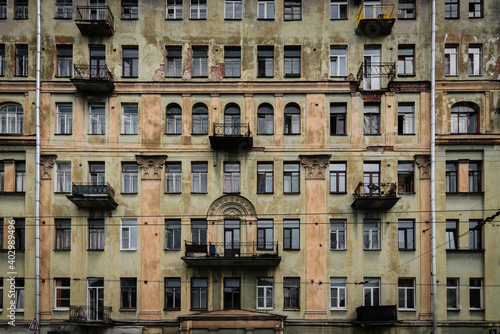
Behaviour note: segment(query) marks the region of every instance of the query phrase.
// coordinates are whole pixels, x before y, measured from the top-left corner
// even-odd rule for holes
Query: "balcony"
[[[396,197],[397,183],[392,183],[370,184],[364,185],[364,183],[360,182],[354,192],[354,201],[351,205],[354,209],[365,210],[389,210],[399,201],[400,197]]]
[[[75,86],[78,90],[83,92],[102,93],[108,93],[114,90],[113,75],[107,67],[106,65],[78,65],[74,64],[74,77],[70,79]]]
[[[360,86],[362,81],[364,81],[363,89],[380,89],[381,83],[381,78],[388,78],[389,83],[394,80],[396,73],[396,62],[382,62],[376,63],[363,61],[358,70],[357,76],[358,86]]]
[[[87,305],[80,306],[70,305],[70,316],[69,320],[72,322],[77,322],[100,323],[106,323],[111,321],[110,314],[111,316],[112,307],[100,306],[96,307],[86,306]]]
[[[240,151],[249,150],[253,145],[253,138],[251,135],[248,124],[242,123],[237,124],[233,123],[229,124],[221,123],[213,123],[214,135],[209,137],[210,142],[211,146],[214,150],[235,150]]]
[[[187,241],[185,243],[185,256],[182,258],[189,267],[198,266],[254,266],[275,267],[279,265],[281,258],[278,254],[278,242],[268,243],[262,249],[258,247],[257,242],[235,243],[231,245],[223,243],[218,243],[198,244]]]
[[[356,30],[356,34],[359,35],[363,34],[369,37],[375,37],[381,35],[386,35],[390,34],[393,26],[395,22],[395,6],[386,6],[372,5],[362,6],[362,7],[358,16],[358,25]]]
[[[391,324],[397,322],[397,309],[396,305],[385,305],[383,306],[362,306],[356,308],[357,314],[357,321],[363,324],[371,324],[369,323],[378,324]]]
[[[102,209],[113,210],[119,205],[114,199],[115,193],[114,189],[108,184],[74,183],[72,184],[72,195],[67,195],[67,198],[80,208],[89,209]]]
[[[113,15],[108,6],[77,6],[77,17],[74,21],[82,34],[88,36],[110,36],[114,34],[114,19]]]

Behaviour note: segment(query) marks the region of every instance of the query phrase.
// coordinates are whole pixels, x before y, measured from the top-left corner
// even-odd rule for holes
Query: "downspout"
[[[40,123],[40,92],[41,78],[40,74],[41,70],[41,0],[37,0],[37,28],[36,73],[36,168],[35,173],[36,181],[35,198],[36,196],[35,216],[36,214],[35,229],[36,238],[35,249],[36,254],[35,261],[35,317],[39,324],[40,306],[40,148],[41,144]]]

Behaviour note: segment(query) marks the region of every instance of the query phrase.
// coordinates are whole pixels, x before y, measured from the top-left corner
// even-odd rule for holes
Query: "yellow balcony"
[[[390,34],[395,21],[395,6],[382,6],[373,5],[369,6],[362,6],[362,7],[358,16],[358,24],[356,32],[359,35],[364,34],[369,37],[375,37],[381,35],[386,35]]]

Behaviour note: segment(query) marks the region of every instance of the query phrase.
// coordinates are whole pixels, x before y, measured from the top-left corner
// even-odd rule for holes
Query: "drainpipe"
[[[37,0],[37,34],[36,67],[36,168],[35,173],[36,181],[35,198],[36,196],[35,216],[36,214],[35,229],[36,238],[35,249],[36,254],[35,261],[35,317],[39,324],[40,306],[40,143],[41,145],[40,136],[40,88],[41,78],[40,74],[41,70],[41,0]]]

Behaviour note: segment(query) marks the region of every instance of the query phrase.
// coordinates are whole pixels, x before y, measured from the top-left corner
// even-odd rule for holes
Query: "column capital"
[[[414,155],[415,161],[418,166],[420,170],[420,179],[430,179],[430,168],[431,160],[430,155]]]
[[[52,175],[51,171],[57,158],[57,155],[42,155],[40,158],[41,175],[41,179],[48,180],[52,179]]]
[[[141,168],[142,173],[141,180],[161,180],[161,169],[164,164],[167,157],[166,155],[151,156],[141,155],[136,155],[137,162]]]
[[[306,170],[306,180],[325,180],[325,170],[329,162],[331,155],[300,155],[301,162],[304,166]]]

